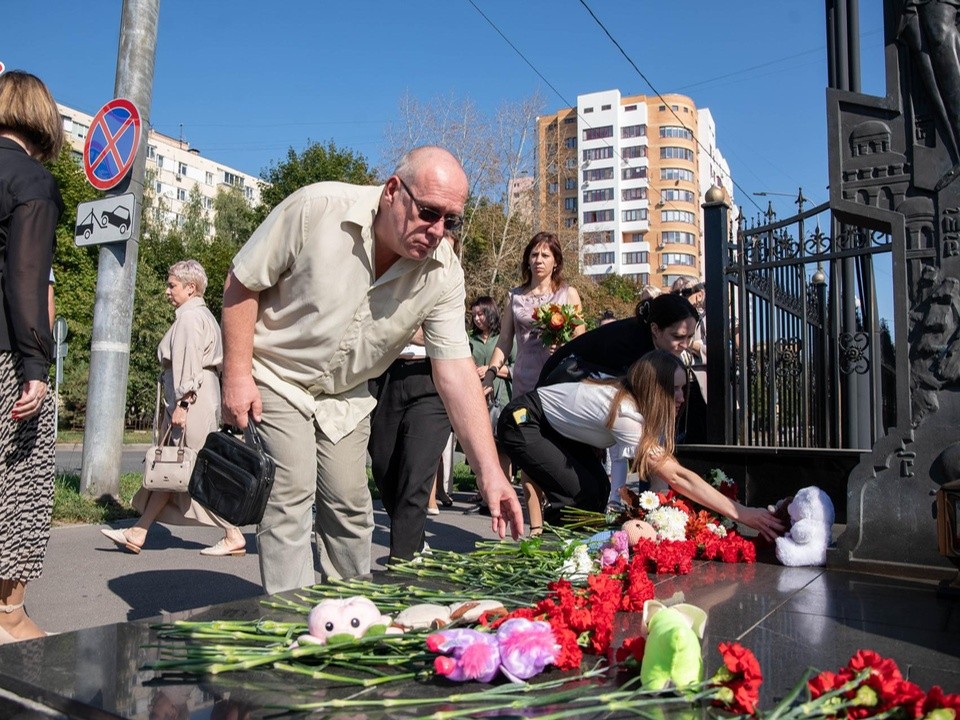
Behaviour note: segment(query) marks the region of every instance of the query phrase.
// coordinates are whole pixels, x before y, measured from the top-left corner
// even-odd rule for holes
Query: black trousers
[[[544,415],[537,391],[533,391],[513,400],[502,411],[498,424],[498,444],[510,457],[513,463],[522,470],[543,490],[549,503],[543,519],[554,524],[558,523],[560,510],[564,507],[572,506],[586,510],[601,512],[605,509],[610,489],[609,477],[603,467],[601,456],[596,448],[562,436],[551,427]]]
[[[423,548],[427,505],[443,449],[452,430],[447,414],[433,382],[429,360],[396,360],[381,377],[370,381],[370,389],[378,403],[371,417],[371,431],[367,449],[371,456],[373,477],[391,521],[390,540],[390,558],[410,559]]]

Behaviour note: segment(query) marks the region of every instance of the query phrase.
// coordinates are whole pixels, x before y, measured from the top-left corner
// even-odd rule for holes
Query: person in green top
[[[482,380],[498,342],[500,333],[500,313],[494,298],[485,295],[477,297],[470,305],[471,328],[469,338],[473,360],[477,366],[478,374]],[[511,400],[511,369],[514,361],[516,350],[515,345],[509,359],[499,368],[493,382],[492,402],[502,408]]]

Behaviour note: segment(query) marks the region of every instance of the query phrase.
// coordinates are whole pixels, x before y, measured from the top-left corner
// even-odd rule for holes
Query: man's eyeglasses
[[[455,233],[460,230],[463,224],[463,217],[458,215],[444,215],[435,209],[424,205],[415,197],[410,189],[402,179],[398,177],[398,181],[410,197],[417,209],[419,218],[423,221],[433,225],[442,218],[445,230],[452,233]]]

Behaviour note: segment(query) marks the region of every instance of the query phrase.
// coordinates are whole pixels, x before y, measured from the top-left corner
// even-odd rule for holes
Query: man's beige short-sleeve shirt
[[[307,416],[313,415],[319,427],[334,443],[354,429],[376,404],[367,389],[367,380],[383,373],[422,324],[428,357],[443,359],[466,358],[471,356],[464,326],[465,292],[462,268],[449,243],[442,241],[432,256],[422,261],[400,258],[379,280],[374,278],[372,226],[383,188],[325,182],[308,186],[292,194],[275,208],[235,257],[233,273],[242,285],[261,294],[254,337],[253,372],[255,379],[285,396]]]

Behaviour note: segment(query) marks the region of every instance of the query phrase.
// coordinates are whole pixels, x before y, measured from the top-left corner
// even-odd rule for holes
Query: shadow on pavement
[[[263,591],[260,585],[228,573],[194,569],[178,570],[155,570],[133,573],[109,580],[107,584],[109,590],[125,601],[130,607],[127,616],[128,621],[153,617],[167,613],[177,613],[187,610],[261,595]]]

